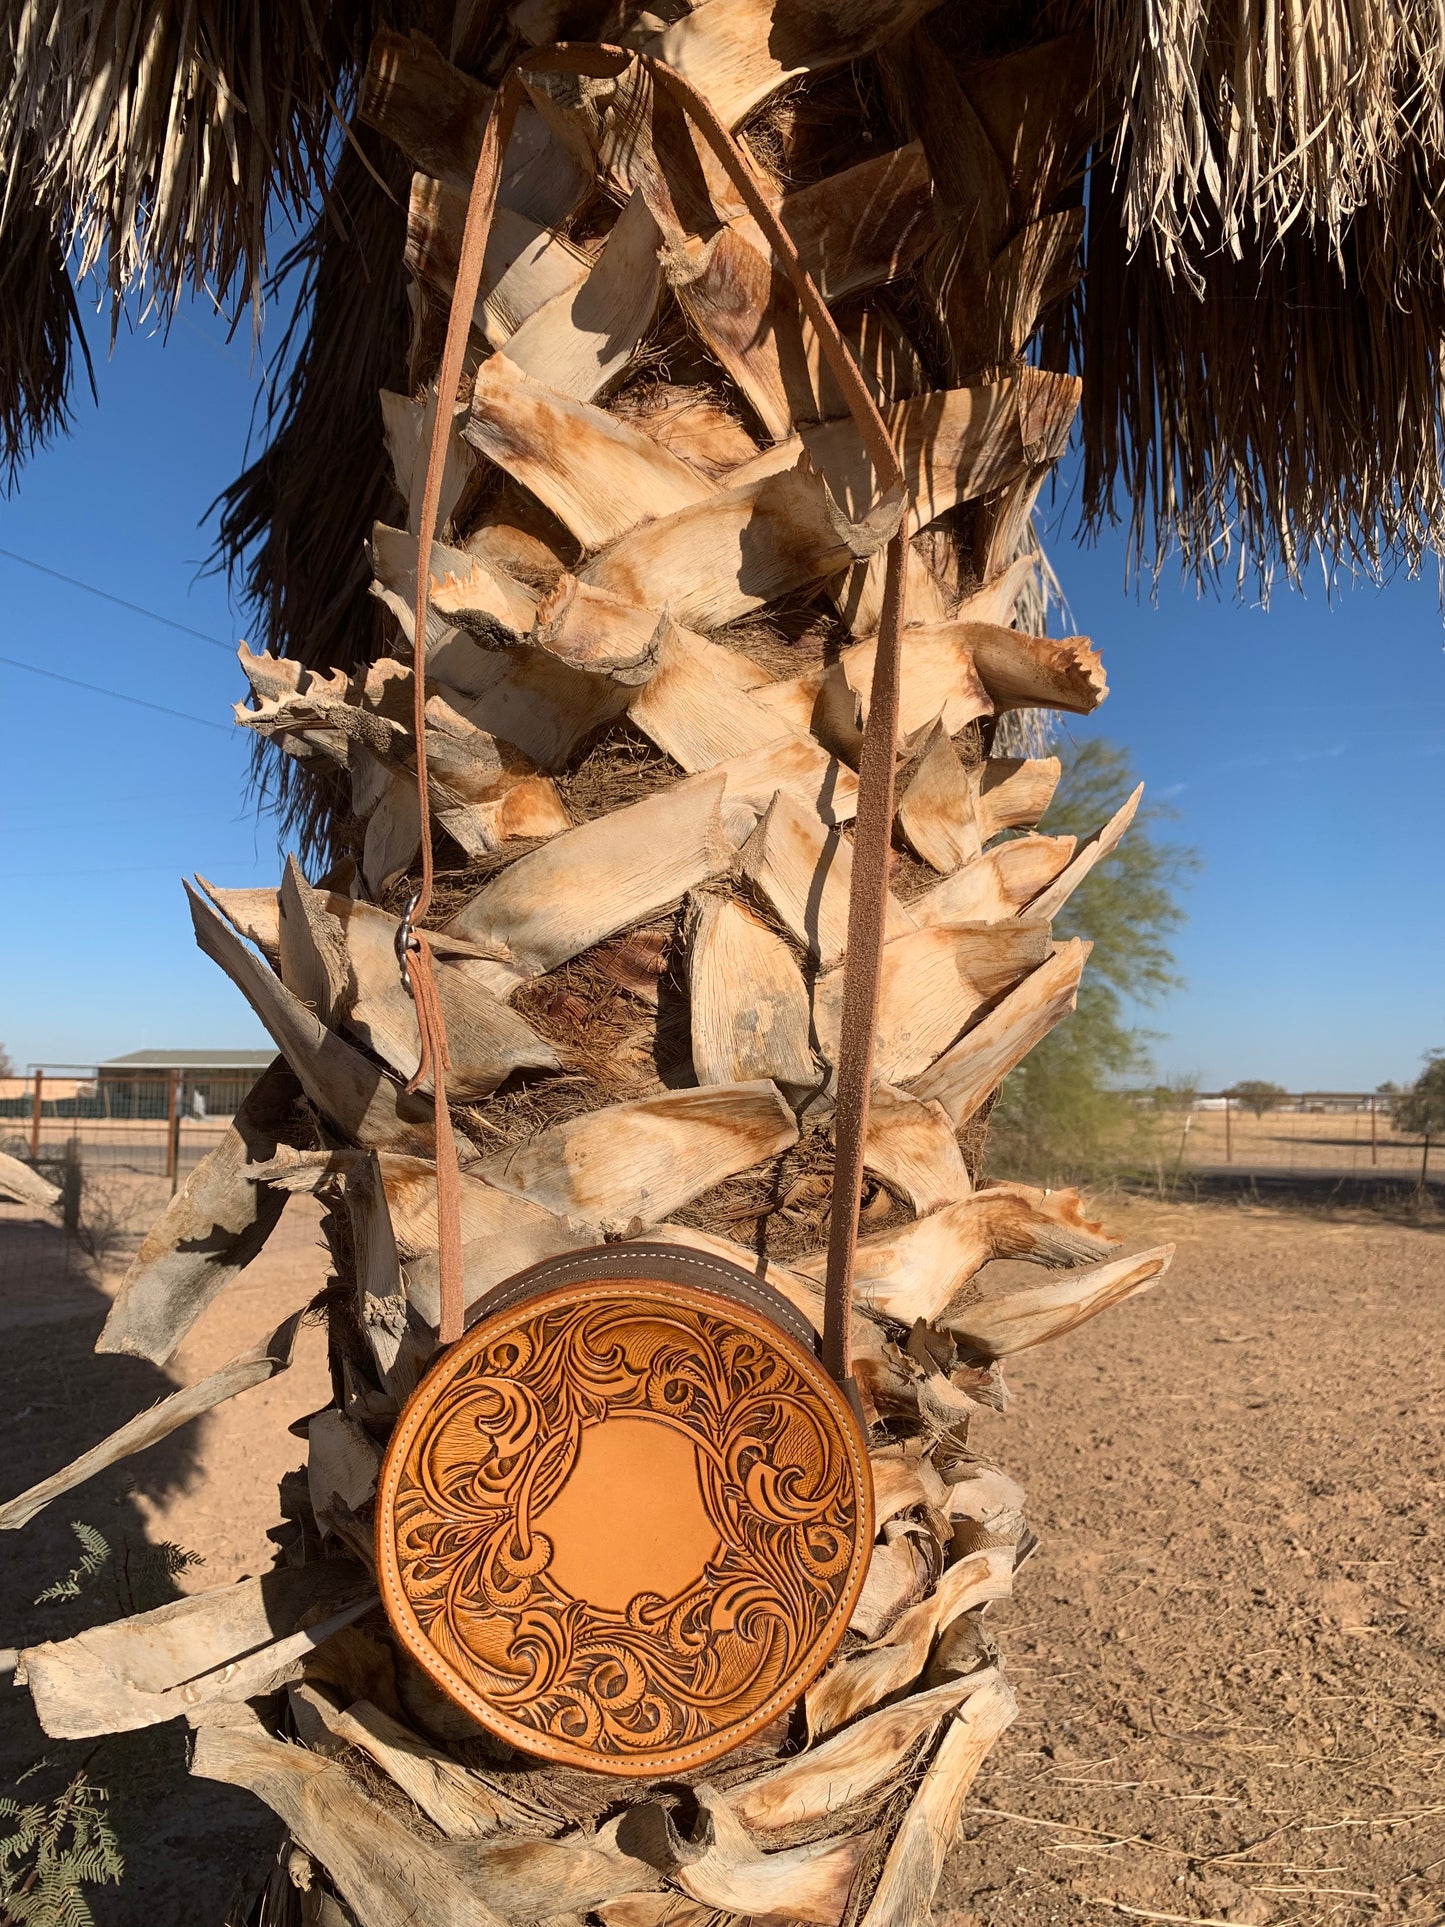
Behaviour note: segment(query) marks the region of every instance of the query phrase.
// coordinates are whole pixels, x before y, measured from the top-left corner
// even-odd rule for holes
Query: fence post
[[[34,1086],[32,1108],[30,1143],[30,1155],[32,1163],[39,1158],[42,1112],[42,1097],[44,1074],[43,1069],[37,1067],[34,1074]]]
[[[74,1235],[80,1228],[83,1177],[80,1137],[73,1134],[65,1143],[60,1177],[62,1222],[66,1231]]]
[[[1191,1109],[1186,1109],[1181,1137],[1175,1165],[1174,1180],[1177,1184],[1181,1172],[1188,1138],[1193,1120],[1193,1113]]]
[[[179,1070],[173,1066],[168,1073],[167,1148],[166,1176],[171,1180],[171,1194],[175,1195],[178,1183],[179,1119]]]
[[[1229,1094],[1225,1094],[1224,1101],[1225,1132],[1226,1144],[1226,1163],[1232,1162],[1232,1124]]]
[[[1376,1165],[1378,1161],[1376,1098],[1372,1093],[1370,1100],[1371,1152],[1371,1165]]]

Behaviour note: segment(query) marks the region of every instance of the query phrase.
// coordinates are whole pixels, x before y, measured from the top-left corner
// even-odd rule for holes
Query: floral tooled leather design
[[[596,1282],[519,1305],[474,1329],[421,1387],[391,1443],[379,1498],[378,1549],[389,1609],[415,1655],[450,1694],[523,1748],[580,1764],[642,1773],[714,1757],[795,1700],[841,1637],[866,1568],[870,1512],[859,1434],[822,1369],[765,1321],[692,1291]],[[643,1589],[611,1609],[563,1588],[552,1569],[563,1562],[547,1516],[576,1470],[589,1429],[623,1418],[664,1426],[689,1444],[690,1480],[661,1499],[676,1508],[678,1537],[711,1549],[671,1597]],[[608,1521],[626,1572],[629,1518]]]

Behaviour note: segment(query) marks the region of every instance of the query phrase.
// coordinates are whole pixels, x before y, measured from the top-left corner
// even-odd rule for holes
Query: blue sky
[[[182,312],[166,337],[123,335],[107,361],[104,324],[88,314],[101,406],[78,385],[74,433],[31,459],[14,494],[0,502],[0,547],[86,581],[219,640],[217,648],[53,581],[0,554],[0,654],[204,719],[182,722],[0,666],[5,752],[0,796],[0,887],[11,910],[0,966],[0,1038],[18,1065],[37,1060],[84,1061],[148,1046],[252,1045],[266,1041],[236,991],[195,949],[179,877],[192,869],[235,884],[270,882],[276,871],[274,833],[246,805],[247,738],[229,724],[229,705],[244,691],[232,641],[243,632],[220,579],[199,576],[210,541],[197,520],[238,466],[260,377],[245,326],[234,343],[203,307]]]
[[[1172,833],[1202,857],[1177,950],[1188,987],[1148,1014],[1160,1074],[1197,1073],[1207,1087],[1258,1076],[1296,1087],[1362,1089],[1412,1076],[1426,1047],[1445,1044],[1445,894],[1438,888],[1445,743],[1445,657],[1434,577],[1326,596],[1279,590],[1268,613],[1165,582],[1154,605],[1125,590],[1122,542],[1081,549],[1070,540],[1071,506],[1060,496],[1050,546],[1079,627],[1102,648],[1113,693],[1096,717],[1071,726],[1128,745],[1151,791],[1180,812]],[[0,555],[0,654],[203,719],[179,721],[0,666],[5,751],[0,789],[0,886],[10,910],[0,965],[0,1037],[17,1063],[93,1060],[141,1047],[263,1044],[265,1039],[237,992],[194,948],[179,878],[193,868],[224,884],[274,883],[279,869],[273,829],[246,802],[247,739],[217,731],[244,685],[228,652],[72,589]],[[245,328],[233,343],[204,308],[188,308],[165,337],[124,335],[106,361],[103,326],[92,321],[101,407],[78,394],[75,432],[30,461],[16,494],[0,503],[0,547],[80,578],[228,644],[247,631],[219,579],[199,576],[211,538],[198,520],[239,464],[260,379]]]
[[[1203,863],[1184,899],[1190,917],[1176,945],[1187,987],[1148,1015],[1163,1073],[1198,1073],[1206,1089],[1260,1076],[1294,1088],[1370,1090],[1383,1080],[1409,1081],[1427,1047],[1445,1046],[1445,899],[1439,887],[1439,842],[1445,774],[1445,658],[1435,572],[1378,589],[1359,583],[1327,598],[1321,583],[1299,592],[1277,587],[1268,610],[1200,595],[1171,576],[1154,601],[1124,591],[1123,540],[1114,537],[1090,549],[1059,539],[1051,547],[1077,625],[1102,650],[1112,693],[1093,719],[1071,724],[1075,734],[1098,733],[1128,746],[1151,793],[1179,813],[1167,833],[1195,849]],[[1051,513],[1057,527],[1071,530],[1077,517],[1061,500]]]

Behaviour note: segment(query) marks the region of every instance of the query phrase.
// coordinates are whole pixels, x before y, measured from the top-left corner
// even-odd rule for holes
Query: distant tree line
[[[1140,1106],[1137,1093],[1150,1073],[1150,1032],[1131,1020],[1130,1004],[1150,1004],[1181,983],[1171,942],[1184,917],[1179,896],[1199,862],[1193,852],[1160,836],[1160,827],[1174,812],[1147,803],[1114,853],[1092,870],[1055,920],[1055,936],[1087,938],[1094,945],[1074,1014],[1047,1037],[1004,1082],[990,1119],[988,1165],[1053,1184],[1092,1181],[1154,1167],[1162,1153],[1164,1113],[1190,1109],[1198,1095],[1198,1077],[1181,1076],[1152,1089],[1153,1105]],[[1037,829],[1045,834],[1087,837],[1115,811],[1137,782],[1128,752],[1118,745],[1097,738],[1061,752],[1064,768],[1056,799]],[[1445,1051],[1431,1051],[1419,1077],[1405,1091],[1382,1085],[1395,1131],[1423,1139],[1421,1180],[1424,1184],[1431,1145],[1445,1138]],[[1280,1085],[1264,1079],[1242,1079],[1224,1094],[1260,1119],[1291,1095]]]

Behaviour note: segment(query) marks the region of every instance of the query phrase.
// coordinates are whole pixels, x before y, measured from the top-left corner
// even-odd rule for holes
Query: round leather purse
[[[696,1768],[734,1747],[794,1704],[838,1647],[866,1577],[874,1529],[868,1457],[849,1353],[851,1295],[892,821],[903,572],[903,473],[879,410],[749,163],[702,98],[661,61],[614,48],[557,48],[526,63],[608,79],[637,62],[708,141],[786,271],[858,426],[878,484],[881,519],[892,523],[870,710],[862,744],[836,1099],[834,1180],[822,1334],[767,1283],[706,1252],[638,1241],[569,1252],[502,1282],[464,1314],[456,1152],[445,1096],[446,1040],[423,919],[432,885],[423,675],[413,674],[422,880],[397,939],[403,979],[416,1002],[423,1057],[412,1087],[434,1080],[442,1351],[401,1412],[382,1466],[375,1512],[380,1593],[397,1639],[440,1688],[484,1726],[524,1751],[577,1767],[651,1777]],[[456,395],[508,130],[521,92],[515,72],[498,91],[478,159],[439,378],[439,395]],[[449,410],[437,408],[419,525],[415,637],[425,638]]]
[[[435,1682],[486,1726],[528,1752],[571,1765],[651,1776],[695,1767],[736,1745],[795,1702],[839,1644],[863,1582],[873,1530],[865,1442],[846,1396],[817,1360],[812,1329],[783,1297],[729,1262],[669,1245],[636,1243],[583,1250],[539,1265],[498,1286],[475,1305],[473,1325],[421,1382],[395,1429],[379,1485],[376,1525],[379,1569],[395,1632]]]

